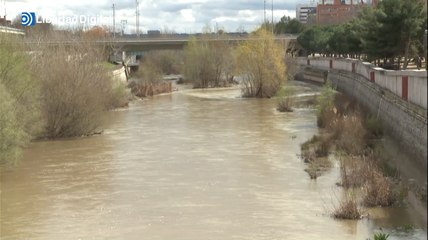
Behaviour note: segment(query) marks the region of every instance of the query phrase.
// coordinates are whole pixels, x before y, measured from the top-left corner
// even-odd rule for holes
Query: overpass
[[[183,49],[192,39],[196,39],[209,41],[216,42],[227,42],[230,44],[237,44],[241,42],[250,40],[256,41],[261,39],[252,37],[247,35],[239,36],[234,36],[228,37],[227,35],[224,37],[212,37],[208,38],[198,37],[170,37],[142,38],[124,38],[110,39],[100,40],[96,43],[113,46],[127,52],[132,51],[164,50],[172,50]],[[285,44],[296,41],[298,35],[275,35],[275,40]]]
[[[183,36],[177,35],[161,36],[137,38],[136,37],[130,38],[121,38],[123,37],[115,38],[101,39],[94,42],[89,40],[88,43],[103,46],[110,48],[113,52],[112,60],[118,62],[127,61],[130,66],[134,65],[134,66],[138,65],[137,56],[142,56],[145,52],[155,50],[179,50],[184,48],[192,39],[196,39],[217,42],[226,42],[232,45],[236,45],[245,41],[258,41],[262,39],[258,38],[255,38],[247,34],[241,35],[228,35],[226,34],[221,36],[213,35],[204,36],[199,34],[195,35],[187,35]],[[58,45],[72,45],[78,43],[78,41],[68,40],[53,40],[40,42],[36,42],[29,38],[26,42],[28,44],[35,45],[40,44],[53,46]],[[291,46],[295,46],[297,35],[286,34],[284,35],[279,35],[275,36],[275,40],[281,43],[284,47]]]
[[[203,40],[213,42],[226,42],[231,45],[236,45],[245,41],[258,41],[262,39],[252,37],[247,35],[242,36],[223,37],[219,38],[215,37],[207,38],[196,37],[168,38],[124,39],[109,39],[96,41],[97,43],[102,45],[111,46],[114,52],[113,60],[117,62],[127,61],[129,66],[138,65],[137,56],[141,56],[145,51],[160,50],[181,50],[193,39]],[[275,36],[275,40],[283,44],[284,48],[293,44],[289,44],[296,42],[297,35],[279,35]]]
[[[2,33],[18,35],[24,36],[25,34],[24,30],[20,29],[12,28],[13,27],[0,26],[0,33]]]

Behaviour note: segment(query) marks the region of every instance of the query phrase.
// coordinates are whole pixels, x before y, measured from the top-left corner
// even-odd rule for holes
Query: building
[[[340,24],[351,20],[355,18],[360,14],[364,7],[371,6],[373,7],[377,5],[378,0],[322,0],[317,6],[316,16],[317,15],[316,21],[318,25],[325,25]]]
[[[304,24],[307,24],[308,22],[308,17],[309,19],[311,14],[316,15],[317,5],[314,1],[313,3],[305,4],[298,4],[296,7],[296,19],[300,22]]]
[[[0,15],[0,26],[9,26],[7,27],[11,26],[11,21],[6,19],[6,16],[2,17]]]

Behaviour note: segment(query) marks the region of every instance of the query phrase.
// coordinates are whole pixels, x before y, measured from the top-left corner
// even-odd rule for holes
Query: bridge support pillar
[[[126,55],[126,51],[122,51],[122,61],[125,61],[127,56]]]

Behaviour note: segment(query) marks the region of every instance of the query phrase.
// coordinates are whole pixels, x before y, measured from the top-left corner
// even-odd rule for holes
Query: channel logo
[[[34,26],[36,23],[36,16],[35,12],[22,12],[21,16],[22,26]]]

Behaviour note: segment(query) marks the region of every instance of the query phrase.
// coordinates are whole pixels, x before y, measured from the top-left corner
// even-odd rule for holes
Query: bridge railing
[[[413,70],[403,70],[399,71],[393,70],[387,70],[377,67],[370,63],[354,59],[323,58],[319,57],[311,58],[301,57],[297,59],[298,64],[304,66],[309,66],[325,70],[337,70],[350,72],[361,75],[368,80],[392,92],[407,101],[427,109],[427,71]]]

